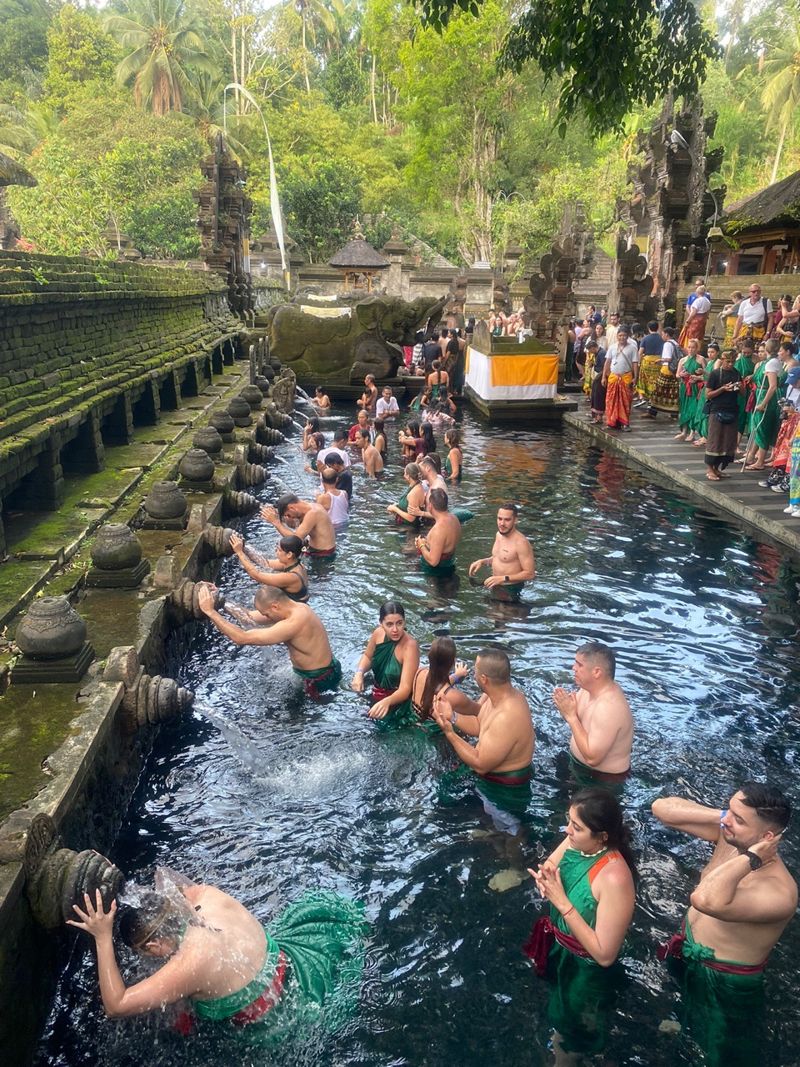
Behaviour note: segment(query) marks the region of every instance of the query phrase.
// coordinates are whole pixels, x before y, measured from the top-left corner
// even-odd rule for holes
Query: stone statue
[[[270,354],[304,380],[321,379],[359,382],[368,372],[380,379],[394,377],[403,360],[402,346],[414,344],[415,331],[433,318],[437,323],[447,300],[445,296],[434,302],[430,298],[419,297],[411,301],[384,295],[338,297],[335,302],[329,301],[322,306],[310,303],[282,304],[271,309],[268,319]]]

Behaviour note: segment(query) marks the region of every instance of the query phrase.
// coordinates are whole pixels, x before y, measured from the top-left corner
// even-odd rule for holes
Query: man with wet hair
[[[359,431],[356,441],[356,447],[360,450],[364,466],[365,473],[368,477],[375,478],[383,472],[384,466],[383,458],[378,450],[371,441],[369,429],[363,429]]]
[[[458,714],[442,695],[434,699],[433,715],[449,743],[461,761],[473,770],[478,777],[478,787],[487,809],[502,829],[515,833],[519,826],[517,816],[523,813],[530,798],[531,763],[535,744],[535,734],[529,705],[523,693],[512,685],[510,662],[506,653],[497,648],[485,648],[479,652],[475,662],[475,680],[481,692],[480,709],[477,715]],[[477,738],[477,744],[471,744],[462,736]]]
[[[769,955],[795,913],[798,900],[797,884],[779,854],[779,847],[792,812],[789,801],[777,787],[749,780],[731,798],[727,808],[720,809],[677,797],[662,797],[652,804],[653,815],[666,826],[715,844],[713,856],[702,872],[681,928],[659,951],[659,958],[669,960],[680,981],[688,1028],[712,1064],[752,1064],[764,1061],[759,1028],[763,1003],[763,975]]]
[[[434,576],[447,577],[455,573],[455,553],[461,537],[461,524],[456,516],[448,511],[448,494],[440,488],[434,488],[429,493],[427,499],[427,510],[433,521],[433,525],[426,535],[416,537],[415,544],[421,558],[421,566],[424,573]]]
[[[312,558],[336,556],[336,539],[334,527],[326,509],[315,502],[303,501],[293,494],[285,494],[276,501],[276,506],[264,505],[260,511],[261,517],[276,528],[282,536],[294,535],[307,542],[307,554]]]
[[[600,783],[621,783],[629,775],[634,725],[629,703],[615,679],[616,658],[611,648],[599,641],[589,641],[576,650],[572,671],[578,691],[569,691],[559,686],[551,694],[557,709],[571,730],[570,751],[571,772],[581,786]]]
[[[506,502],[497,509],[497,532],[490,557],[473,561],[469,567],[469,576],[474,578],[483,566],[491,566],[492,574],[483,581],[484,587],[504,596],[517,596],[522,590],[525,582],[535,578],[535,562],[533,549],[529,541],[517,527],[518,505]]]
[[[317,615],[307,604],[293,601],[279,588],[261,585],[255,593],[253,610],[226,606],[229,613],[235,613],[243,625],[238,625],[225,618],[214,606],[216,587],[209,583],[199,583],[198,603],[201,610],[220,632],[237,645],[264,646],[285,644],[295,674],[302,679],[307,695],[315,697],[324,691],[337,688],[342,675],[339,661],[333,656],[325,627]]]

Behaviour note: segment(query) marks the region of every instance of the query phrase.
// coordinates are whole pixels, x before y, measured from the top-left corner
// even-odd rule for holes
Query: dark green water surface
[[[618,679],[630,698],[637,724],[631,780],[625,796],[643,876],[634,923],[623,954],[628,979],[613,1018],[604,1063],[666,1065],[701,1062],[684,1037],[659,1031],[661,1020],[676,1018],[679,994],[655,956],[655,943],[676,929],[708,848],[656,826],[648,811],[654,797],[674,792],[721,806],[744,778],[767,777],[797,799],[798,735],[798,573],[777,550],[707,513],[618,459],[569,434],[488,428],[465,415],[466,477],[451,499],[477,512],[461,539],[458,590],[439,591],[420,573],[406,536],[388,524],[384,508],[401,494],[396,444],[390,478],[377,486],[357,477],[352,520],[333,564],[317,564],[311,604],[324,620],[348,681],[385,597],[398,597],[406,605],[409,628],[425,650],[434,636],[448,632],[468,660],[486,643],[499,643],[511,656],[515,683],[527,693],[537,728],[533,795],[521,856],[531,862],[557,844],[564,821],[568,732],[549,699],[554,685],[568,683],[574,649],[589,637],[607,640],[619,654]],[[488,887],[495,873],[520,863],[519,846],[495,830],[475,795],[443,798],[436,786],[453,761],[445,741],[438,748],[417,732],[380,734],[365,716],[366,702],[344,688],[326,703],[313,704],[298,696],[283,650],[235,649],[210,628],[198,629],[179,676],[220,719],[211,722],[199,710],[161,733],[112,858],[140,884],[162,863],[229,891],[265,920],[307,888],[329,888],[364,900],[373,925],[360,1011],[348,1028],[335,1036],[305,1035],[278,1054],[243,1046],[229,1033],[212,1047],[203,1039],[178,1039],[161,1019],[108,1022],[100,1010],[93,956],[78,940],[64,969],[37,1063],[54,1065],[266,1064],[387,1067],[551,1063],[546,984],[536,978],[520,951],[532,921],[544,910],[530,880],[502,894]],[[467,563],[490,552],[497,505],[510,498],[522,504],[520,527],[535,543],[539,576],[518,605],[495,604],[467,580]],[[788,1065],[800,1062],[800,1020],[796,984],[800,926],[794,921],[774,955],[767,977],[769,1041],[762,1063]],[[286,444],[273,471],[290,488],[308,496],[313,486],[295,446]],[[246,601],[254,588],[235,562],[227,561],[220,582],[231,598]],[[274,531],[255,518],[244,524],[247,537],[264,549],[274,545]],[[783,850],[791,870],[800,870],[797,830],[791,828]],[[273,476],[260,495],[271,500],[284,488]]]

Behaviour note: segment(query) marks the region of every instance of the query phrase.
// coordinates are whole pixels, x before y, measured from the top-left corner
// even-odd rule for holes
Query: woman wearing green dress
[[[388,506],[387,511],[395,516],[395,522],[402,525],[413,525],[418,524],[420,515],[425,510],[425,489],[421,482],[422,477],[419,466],[415,463],[409,463],[404,467],[403,478],[408,486],[396,503]]]
[[[704,447],[707,441],[708,431],[708,416],[705,411],[707,399],[706,394],[706,386],[709,376],[713,370],[717,369],[720,352],[717,344],[713,342],[708,346],[703,374],[703,380],[698,389],[696,399],[694,415],[694,426],[698,437],[693,444],[694,448]],[[691,347],[692,340],[688,343]],[[699,342],[696,342],[698,346],[699,352]]]
[[[457,429],[451,428],[445,432],[444,441],[448,451],[444,463],[443,473],[447,481],[457,483],[461,481],[463,466],[463,454],[460,444],[460,433]]]
[[[678,365],[677,374],[680,383],[679,388],[679,412],[678,417],[679,431],[673,439],[692,442],[695,434],[695,428],[697,399],[704,376],[705,361],[699,351],[699,344],[690,342],[689,350]]]
[[[380,606],[379,625],[372,633],[352,679],[351,688],[359,693],[364,691],[364,674],[371,669],[373,674],[372,704],[368,717],[378,720],[386,720],[387,724],[401,726],[414,722],[415,718],[411,705],[412,684],[419,666],[419,644],[406,630],[405,610],[400,603],[389,601]]]
[[[783,363],[773,355],[758,363],[753,373],[753,383],[755,391],[755,406],[752,413],[751,433],[747,456],[748,460],[745,470],[752,471],[760,471],[765,469],[767,452],[775,443],[780,427],[779,390],[783,376]]]
[[[529,870],[540,892],[550,903],[550,915],[537,920],[523,951],[533,962],[538,975],[553,982],[547,1013],[555,1031],[553,1044],[559,1055],[601,1053],[606,1042],[607,1020],[621,972],[618,957],[634,912],[636,867],[629,843],[630,837],[618,799],[607,788],[591,787],[574,794],[568,813],[567,836],[537,871]]]
[[[740,354],[734,363],[734,367],[740,374],[742,381],[750,382],[755,366],[754,351],[752,342],[745,342]],[[738,430],[740,437],[747,431],[748,422],[747,401],[750,389],[745,388],[739,393],[738,410]]]

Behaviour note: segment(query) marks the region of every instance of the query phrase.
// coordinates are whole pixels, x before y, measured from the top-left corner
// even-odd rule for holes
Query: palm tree
[[[234,114],[229,116],[226,123],[224,115],[224,80],[205,73],[198,75],[196,82],[196,90],[187,106],[187,111],[195,120],[201,134],[209,144],[213,144],[218,134],[222,134],[231,153],[240,162],[249,152],[247,146],[230,131],[235,130],[240,136],[242,131],[247,132],[247,126],[244,120]]]
[[[328,34],[333,34],[336,28],[336,20],[333,13],[325,4],[324,0],[288,0],[291,6],[299,16],[301,21],[301,33],[303,65],[303,73],[307,93],[311,92],[308,71],[308,47],[307,40],[316,41],[316,29],[319,24]],[[329,0],[330,5],[338,16],[342,16],[344,12],[342,0]]]
[[[776,48],[762,61],[761,72],[767,80],[761,95],[762,104],[767,112],[767,128],[779,127],[780,133],[772,170],[770,185],[776,181],[787,132],[800,104],[800,21],[797,21],[784,43]]]
[[[124,85],[134,78],[134,95],[137,105],[150,108],[157,115],[182,110],[184,99],[194,93],[188,71],[214,73],[215,67],[205,50],[198,21],[194,15],[187,12],[183,0],[130,0],[129,16],[112,16],[105,20],[105,30],[115,37],[128,52],[116,69],[117,80]]]

